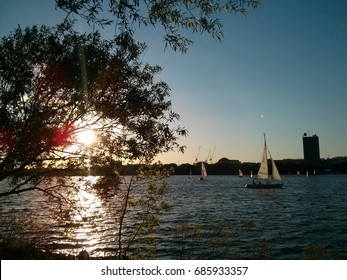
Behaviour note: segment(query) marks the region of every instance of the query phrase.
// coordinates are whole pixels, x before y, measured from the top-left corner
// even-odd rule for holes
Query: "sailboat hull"
[[[246,188],[263,189],[278,188],[282,188],[283,184],[284,183],[275,183],[271,184],[267,183],[257,184],[249,183],[251,184],[246,184],[245,186]]]

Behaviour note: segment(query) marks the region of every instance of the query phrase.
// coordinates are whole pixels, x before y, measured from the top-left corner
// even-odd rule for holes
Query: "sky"
[[[193,36],[195,43],[185,55],[165,48],[160,28],[145,28],[137,29],[135,35],[138,39],[147,43],[148,47],[142,61],[162,66],[163,70],[157,78],[168,83],[171,89],[171,98],[174,110],[181,115],[178,125],[185,126],[189,131],[189,137],[179,139],[179,144],[187,146],[184,154],[175,152],[159,155],[157,159],[165,163],[193,163],[198,155],[198,161],[210,158],[214,149],[212,161],[216,162],[223,157],[239,160],[243,162],[259,162],[262,154],[263,142],[263,133],[266,133],[268,146],[274,159],[303,159],[302,135],[306,133],[319,136],[321,158],[332,158],[338,156],[347,156],[347,0],[262,0],[259,8],[249,11],[247,17],[239,15],[222,15],[224,37],[221,42],[213,39],[207,34]],[[53,1],[0,0],[0,37],[7,35],[19,25],[22,27],[34,25],[54,25],[62,20],[66,14],[56,9]],[[105,29],[104,36],[112,36],[111,31]]]

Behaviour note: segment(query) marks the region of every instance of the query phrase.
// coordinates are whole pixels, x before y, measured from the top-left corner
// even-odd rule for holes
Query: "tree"
[[[158,154],[175,148],[184,149],[177,144],[177,137],[187,133],[184,127],[172,127],[172,123],[179,119],[179,115],[171,110],[171,103],[167,98],[171,91],[166,83],[156,81],[155,76],[162,69],[158,66],[142,65],[138,56],[145,50],[143,45],[134,43],[131,37],[121,36],[115,41],[102,40],[99,33],[84,35],[77,34],[68,26],[64,25],[57,28],[37,27],[23,29],[17,28],[13,34],[2,39],[0,54],[0,168],[0,180],[14,176],[29,168],[37,170],[41,167],[54,167],[74,169],[85,166],[87,158],[97,158],[100,164],[106,165],[116,161],[132,161],[149,162]],[[97,135],[97,142],[91,147],[79,141],[79,132],[92,129]],[[31,190],[23,183],[15,185],[11,190],[1,191],[0,196]],[[38,178],[38,174],[34,173],[30,179]]]
[[[167,207],[164,198],[167,187],[166,183],[159,183],[155,180],[167,176],[167,172],[149,171],[140,174],[124,184],[120,184],[121,179],[117,173],[117,164],[124,161],[131,162],[150,163],[158,153],[175,149],[184,150],[177,142],[178,137],[187,134],[186,128],[173,126],[180,116],[171,110],[171,103],[168,99],[171,90],[166,83],[156,80],[156,76],[162,68],[142,63],[139,58],[144,49],[143,44],[137,44],[125,34],[112,41],[103,40],[98,32],[90,34],[78,34],[72,30],[71,26],[66,24],[53,28],[44,27],[18,28],[10,35],[2,39],[0,47],[0,180],[5,182],[1,184],[0,197],[36,190],[45,194],[50,203],[58,206],[52,210],[56,220],[85,222],[79,213],[84,210],[77,206],[76,199],[82,181],[63,177],[44,176],[53,171],[55,176],[60,174],[56,171],[86,169],[90,162],[110,167],[111,172],[94,182],[88,182],[82,179],[84,187],[93,192],[110,200],[119,197],[110,204],[117,208],[116,225],[118,229],[117,256],[121,258],[134,256],[146,257],[137,242],[154,242],[148,237],[158,226],[158,214]],[[93,131],[97,136],[96,142],[87,146],[78,135],[84,131]],[[129,222],[129,213],[138,213],[132,222],[137,221],[133,230],[126,226]],[[140,190],[144,197],[137,197]]]
[[[186,30],[191,33],[207,33],[219,40],[223,37],[222,26],[219,16],[223,13],[239,13],[245,16],[248,8],[254,8],[258,7],[260,0],[227,0],[223,1],[203,0],[190,0],[168,1],[146,0],[142,1],[134,0],[126,0],[118,1],[110,0],[106,1],[100,0],[56,0],[56,6],[61,9],[67,12],[67,20],[78,16],[95,26],[104,27],[108,25],[114,25],[115,31],[115,36],[125,33],[134,36],[134,29],[138,26],[161,26],[164,32],[163,39],[166,48],[168,46],[175,50],[179,50],[184,54],[193,43],[192,39],[184,35]]]
[[[105,7],[103,0],[56,0],[56,5],[68,13],[64,23],[54,28],[44,27],[18,28],[11,34],[1,40],[0,47],[0,182],[6,180],[7,184],[1,184],[0,197],[36,190],[41,191],[59,204],[62,213],[62,202],[73,203],[69,192],[78,191],[79,183],[60,178],[56,181],[44,174],[57,170],[75,170],[93,165],[108,166],[112,173],[89,186],[95,191],[110,198],[121,198],[116,219],[118,227],[118,258],[129,257],[129,250],[136,256],[145,256],[140,246],[133,246],[139,240],[154,243],[152,238],[144,240],[142,236],[150,234],[158,227],[158,214],[168,207],[163,198],[167,188],[167,184],[157,184],[156,179],[166,177],[169,172],[154,170],[140,172],[136,178],[126,185],[119,186],[119,178],[116,173],[117,164],[124,161],[150,163],[157,154],[175,149],[184,150],[178,143],[178,137],[187,135],[187,129],[174,125],[180,116],[171,110],[170,87],[164,82],[156,80],[162,68],[141,63],[140,56],[147,46],[134,40],[134,24],[147,26],[161,24],[164,30],[164,42],[174,50],[185,52],[194,41],[182,35],[186,29],[192,32],[206,32],[218,39],[222,38],[222,26],[217,15],[224,11],[246,14],[246,7],[256,7],[259,0],[230,0],[221,5],[218,1],[126,1],[108,0],[108,11],[112,14],[109,20],[100,16]],[[74,18],[77,14],[91,24],[102,27],[115,24],[115,38],[110,41],[104,40],[98,31],[87,34],[79,34],[73,30]],[[97,141],[90,146],[83,142],[80,135],[85,131],[93,131],[97,136]],[[126,232],[126,224],[132,213],[138,213],[133,232]],[[80,211],[75,208],[67,208],[64,217],[71,217],[71,211]]]

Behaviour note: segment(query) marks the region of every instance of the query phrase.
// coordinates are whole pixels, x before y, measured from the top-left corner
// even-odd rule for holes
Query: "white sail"
[[[281,181],[281,177],[279,173],[275,163],[269,150],[268,148],[268,152],[270,156],[272,168],[272,179],[275,180]]]
[[[243,173],[241,169],[239,169],[239,177],[243,177]]]
[[[267,151],[266,142],[264,142],[264,148],[262,158],[261,164],[258,172],[257,177],[259,179],[268,179],[268,170],[267,155]]]
[[[201,177],[207,177],[207,172],[205,166],[203,162],[201,162]]]
[[[272,179],[275,180],[281,181],[281,177],[275,164],[274,160],[273,160],[271,156],[272,168]]]

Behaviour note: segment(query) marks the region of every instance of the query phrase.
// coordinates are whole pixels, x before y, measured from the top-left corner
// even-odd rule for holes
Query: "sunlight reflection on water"
[[[69,190],[67,194],[70,200],[74,201],[73,210],[64,208],[61,216],[57,205],[38,192],[30,192],[15,196],[5,198],[2,205],[4,215],[10,214],[13,209],[30,216],[35,221],[36,228],[41,228],[42,237],[51,249],[55,252],[76,255],[82,250],[87,250],[91,255],[98,256],[105,256],[112,252],[112,248],[115,243],[115,215],[114,217],[115,202],[98,196],[96,190],[90,187],[100,178],[96,176],[76,177],[63,178],[73,183],[76,183],[77,187],[76,191]],[[62,184],[62,178],[54,178],[51,184]],[[106,248],[111,248],[110,253]]]
[[[89,186],[97,181],[98,177],[88,176],[83,178],[79,180],[79,190],[76,194],[76,207],[80,211],[75,212],[71,219],[71,223],[77,225],[75,230],[68,231],[68,233],[66,237],[69,242],[74,243],[77,248],[88,248],[88,250],[93,251],[97,249],[99,244],[103,236],[99,234],[97,228],[100,227],[95,224],[95,221],[100,219],[102,216],[106,216],[107,210],[105,206],[104,208],[100,199],[90,188]],[[64,243],[60,243],[61,246]]]

